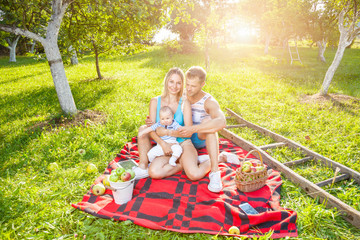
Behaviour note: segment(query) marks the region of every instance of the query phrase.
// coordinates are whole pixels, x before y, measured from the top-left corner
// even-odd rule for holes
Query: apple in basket
[[[247,161],[245,161],[242,165],[242,172],[248,173],[251,172],[251,168],[252,166],[251,162]]]
[[[106,189],[105,190],[105,186],[101,183],[99,183],[95,185],[92,188],[92,190],[93,194],[98,195],[102,195],[104,194]]]
[[[256,167],[256,171],[263,171],[264,170],[264,166],[256,166],[255,169]]]
[[[253,166],[251,166],[251,172],[257,172],[257,168]]]

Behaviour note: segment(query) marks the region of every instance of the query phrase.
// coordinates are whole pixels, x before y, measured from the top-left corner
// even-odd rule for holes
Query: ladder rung
[[[226,119],[232,119],[232,117],[230,116],[226,116]]]
[[[246,127],[246,124],[241,124],[237,125],[230,125],[226,126],[227,129],[232,128],[237,128]]]
[[[290,167],[294,165],[301,164],[313,159],[313,157],[311,156],[307,157],[306,157],[302,159],[288,162],[284,163],[285,166]]]
[[[279,143],[274,143],[266,145],[260,146],[259,148],[263,150],[265,150],[271,148],[275,148],[280,147],[286,145],[286,143],[282,142],[277,142]]]
[[[326,185],[330,185],[334,180],[334,183],[344,180],[349,179],[350,175],[348,174],[344,174],[337,176],[335,179],[333,178],[328,179],[315,184],[318,185],[316,186],[322,187]]]

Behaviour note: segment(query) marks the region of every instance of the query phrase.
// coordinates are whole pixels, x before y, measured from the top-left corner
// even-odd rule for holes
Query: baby
[[[174,114],[170,108],[166,106],[163,106],[159,111],[159,113],[160,121],[145,129],[141,132],[139,133],[139,137],[156,130],[159,127],[163,127],[170,130],[178,130],[180,126],[174,119]],[[170,159],[169,160],[169,164],[173,166],[176,166],[176,162],[182,153],[182,148],[176,140],[176,137],[168,136],[162,136],[161,139],[168,143],[171,143],[172,155]],[[151,162],[158,156],[163,156],[164,154],[162,147],[158,144],[155,146],[149,151],[147,155],[150,163]]]

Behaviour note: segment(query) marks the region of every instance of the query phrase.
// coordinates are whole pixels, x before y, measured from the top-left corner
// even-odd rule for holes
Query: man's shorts
[[[198,138],[198,134],[196,133],[195,133],[191,136],[191,140],[193,144],[196,149],[204,148],[206,145],[206,141],[204,140],[202,140]]]

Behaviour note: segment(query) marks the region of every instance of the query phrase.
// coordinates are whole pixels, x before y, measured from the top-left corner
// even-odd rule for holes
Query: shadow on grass
[[[122,56],[115,56],[107,57],[100,54],[100,64],[108,62],[115,62],[132,63],[136,63],[144,61],[145,62],[139,65],[140,68],[164,69],[162,70],[167,71],[171,68],[176,66],[181,68],[185,71],[187,70],[186,68],[190,66],[195,64],[196,57],[193,56],[201,54],[200,50],[191,54],[174,54],[168,53],[165,49],[161,48],[156,48],[149,51],[140,52],[132,55]],[[86,56],[81,58],[81,62],[86,63],[91,63],[95,64],[94,56]]]
[[[0,67],[3,68],[18,68],[19,66],[23,67],[30,66],[47,63],[47,60],[36,60],[31,57],[21,56],[17,56],[17,61],[15,62],[9,62],[9,58],[7,57],[0,57]]]
[[[49,71],[45,71],[41,72],[37,72],[36,74],[31,74],[19,77],[18,77],[11,79],[3,81],[0,81],[0,85],[4,84],[15,83],[23,79],[32,78],[38,75],[41,75],[46,73]]]
[[[39,89],[15,95],[8,96],[0,102],[0,107],[2,110],[0,113],[0,121],[1,125],[11,125],[13,124],[20,127],[21,129],[19,134],[12,134],[12,129],[8,126],[5,131],[0,132],[0,137],[3,144],[0,150],[0,167],[1,171],[0,176],[5,174],[5,168],[14,173],[24,165],[31,164],[37,165],[39,163],[31,163],[31,160],[23,159],[18,159],[18,163],[10,165],[9,166],[8,159],[16,154],[21,158],[21,153],[31,141],[39,137],[45,129],[38,129],[35,131],[31,131],[31,129],[34,125],[39,124],[39,120],[31,120],[29,119],[44,116],[48,116],[44,121],[50,121],[62,115],[55,89],[54,87],[44,87]],[[111,83],[98,85],[94,89],[90,81],[87,83],[80,83],[72,87],[72,92],[78,109],[92,109],[101,99],[114,90],[114,89]],[[5,143],[5,136],[10,137]],[[33,166],[37,169],[41,166]],[[45,162],[40,164],[47,164],[44,158]],[[57,113],[54,109],[58,109]],[[50,117],[47,113],[51,113]],[[20,129],[16,129],[17,133]]]

